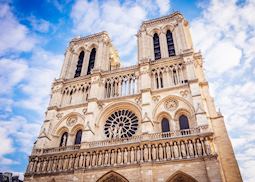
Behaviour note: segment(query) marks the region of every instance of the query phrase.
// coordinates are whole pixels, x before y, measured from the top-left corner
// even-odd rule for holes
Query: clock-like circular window
[[[111,114],[106,121],[104,128],[105,135],[109,138],[122,138],[129,137],[133,136],[136,132],[138,127],[138,117],[132,112],[128,110],[118,110]]]

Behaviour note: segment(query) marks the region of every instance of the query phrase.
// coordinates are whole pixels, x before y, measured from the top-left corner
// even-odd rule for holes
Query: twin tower
[[[53,81],[51,98],[40,133],[34,145],[29,161],[24,181],[52,181],[121,182],[166,182],[238,182],[242,180],[232,147],[225,126],[223,116],[216,111],[213,99],[209,93],[208,83],[204,75],[202,57],[200,53],[194,51],[189,28],[189,24],[178,11],[170,15],[143,22],[137,35],[138,51],[138,64],[128,67],[121,67],[118,52],[113,46],[108,34],[103,32],[80,38],[76,38],[71,41],[65,54],[65,58],[59,79]]]

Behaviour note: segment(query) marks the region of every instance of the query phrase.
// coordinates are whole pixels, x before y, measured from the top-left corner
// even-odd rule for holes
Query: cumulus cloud
[[[36,39],[32,36],[27,27],[19,23],[11,11],[10,6],[7,4],[0,4],[0,28],[1,26],[0,33],[0,56],[5,54],[8,52],[12,52],[19,51],[17,52],[24,51],[28,51],[32,49],[36,42]]]

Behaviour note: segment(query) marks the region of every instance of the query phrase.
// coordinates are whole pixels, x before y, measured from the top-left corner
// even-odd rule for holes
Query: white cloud
[[[39,31],[37,32],[47,33],[50,29],[52,27],[51,23],[43,19],[38,19],[33,16],[32,15],[29,19],[30,22],[34,30]]]
[[[0,4],[0,28],[1,26],[0,33],[0,55],[2,55],[6,53],[6,52],[25,51],[30,51],[36,43],[36,39],[34,38],[26,27],[18,22],[12,13],[9,5],[7,4]]]
[[[156,0],[157,3],[159,8],[160,15],[164,15],[169,12],[170,6],[170,1],[168,0]]]
[[[0,89],[0,94],[4,94],[9,93],[12,91],[13,86],[14,86],[20,82],[21,80],[25,78],[26,72],[28,68],[27,64],[24,60],[18,59],[10,59],[2,58],[4,59],[0,59]]]

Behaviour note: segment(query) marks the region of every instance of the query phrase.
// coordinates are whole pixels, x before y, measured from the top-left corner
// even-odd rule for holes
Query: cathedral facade
[[[242,180],[232,146],[225,127],[223,115],[216,111],[213,99],[209,93],[208,83],[204,75],[203,66],[203,60],[200,52],[194,52],[188,22],[178,11],[170,15],[143,22],[137,34],[138,60],[136,65],[128,67],[121,67],[118,53],[112,44],[107,32],[101,32],[86,37],[76,38],[71,41],[66,51],[60,77],[53,82],[51,98],[40,133],[33,148],[25,176],[25,181],[61,182],[66,181],[103,182],[219,182],[238,182]]]

